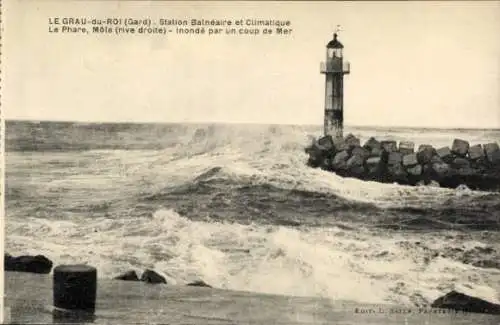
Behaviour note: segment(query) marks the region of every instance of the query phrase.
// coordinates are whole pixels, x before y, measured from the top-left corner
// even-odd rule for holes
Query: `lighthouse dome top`
[[[328,48],[335,49],[340,49],[344,48],[343,44],[338,41],[337,37],[337,33],[334,33],[333,38],[327,45],[326,47]]]

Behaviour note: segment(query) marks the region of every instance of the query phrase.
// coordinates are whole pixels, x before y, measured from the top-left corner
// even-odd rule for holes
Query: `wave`
[[[471,192],[465,195],[459,191],[447,190],[448,198],[444,197],[430,206],[420,206],[427,196],[419,196],[418,189],[414,191],[410,188],[392,185],[393,188],[405,188],[417,198],[413,201],[407,200],[403,206],[400,201],[406,199],[402,196],[392,198],[395,202],[392,206],[386,202],[377,202],[371,203],[344,197],[339,194],[318,190],[314,191],[296,187],[279,186],[275,183],[261,182],[256,178],[248,178],[234,177],[231,172],[220,166],[208,168],[208,169],[184,184],[163,189],[151,195],[141,198],[141,203],[152,202],[175,207],[182,214],[194,219],[201,215],[205,215],[216,220],[229,220],[242,223],[256,222],[268,224],[282,223],[287,221],[291,224],[314,226],[334,226],[344,223],[357,223],[364,227],[378,227],[402,230],[500,230],[500,195],[494,194]],[[432,194],[432,189],[428,188],[427,194]],[[444,189],[436,189],[435,194]]]
[[[378,232],[360,228],[348,229],[340,227],[318,228],[252,224],[244,225],[238,223],[191,220],[171,210],[158,210],[147,220],[134,218],[120,219],[84,219],[54,223],[40,218],[28,218],[23,225],[25,236],[11,235],[7,239],[11,252],[33,253],[42,251],[51,259],[68,263],[85,261],[98,267],[100,277],[110,278],[130,268],[139,272],[150,267],[164,275],[169,283],[183,284],[200,278],[218,288],[287,295],[322,297],[370,303],[392,303],[414,305],[426,304],[451,289],[466,285],[480,296],[495,300],[495,276],[500,276],[500,271],[494,268],[484,269],[479,277],[479,268],[499,257],[498,252],[493,248],[456,234],[450,234],[451,239],[428,235],[424,238],[409,233],[401,234]],[[10,225],[9,232],[20,233]]]
[[[67,125],[54,127],[50,125],[35,133],[48,149],[55,142],[81,143],[91,149],[79,152],[8,152],[6,159],[6,250],[12,254],[44,254],[57,263],[90,263],[98,268],[100,277],[109,278],[129,269],[140,271],[150,267],[165,275],[168,282],[181,284],[200,279],[218,288],[290,295],[317,296],[371,303],[423,304],[459,286],[473,290],[475,295],[494,301],[500,272],[495,261],[499,260],[499,194],[466,190],[403,186],[350,179],[306,166],[304,148],[314,128],[288,126],[130,125],[113,129],[91,125]],[[21,135],[10,132],[11,146],[18,138],[30,139],[32,126],[28,126]]]

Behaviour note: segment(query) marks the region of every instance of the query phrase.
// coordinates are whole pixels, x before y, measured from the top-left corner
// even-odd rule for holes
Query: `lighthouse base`
[[[361,146],[360,140],[351,134],[343,138],[334,138],[327,136],[315,140],[313,144],[304,150],[309,156],[307,164],[311,167],[318,168],[332,172],[343,177],[350,177],[363,180],[414,186],[419,185],[427,185],[454,188],[464,185],[473,190],[494,191],[500,191],[500,148],[497,143],[470,146],[467,141],[459,139],[454,140],[451,147],[436,148],[426,144],[420,145],[416,151],[412,142],[402,141],[398,145],[396,141],[379,141],[372,137]]]

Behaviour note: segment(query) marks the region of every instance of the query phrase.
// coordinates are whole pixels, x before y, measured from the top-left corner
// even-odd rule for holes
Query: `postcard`
[[[2,286],[4,323],[180,324],[329,324],[498,324],[500,320],[500,70],[500,1],[387,2],[312,1],[58,1],[10,0],[1,4],[1,44],[2,214],[4,264]]]

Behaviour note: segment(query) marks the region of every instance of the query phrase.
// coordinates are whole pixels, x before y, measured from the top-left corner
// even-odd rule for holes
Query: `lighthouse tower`
[[[343,54],[342,52],[344,47],[337,37],[338,37],[337,32],[333,34],[333,39],[326,45],[326,61],[321,63],[320,69],[322,74],[325,74],[325,101],[324,124],[324,135],[330,135],[333,137],[343,137],[343,83],[344,75],[350,73],[350,63],[343,61]]]

